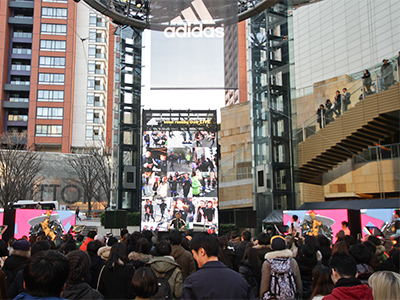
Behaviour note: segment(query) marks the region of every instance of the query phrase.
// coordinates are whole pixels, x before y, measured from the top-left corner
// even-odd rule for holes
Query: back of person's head
[[[172,230],[169,234],[169,240],[171,244],[172,245],[180,245],[182,240],[182,233],[178,230]]]
[[[366,241],[362,243],[371,253],[375,254],[376,250],[376,248],[375,244],[370,241]]]
[[[118,243],[118,242],[117,238],[116,238],[112,236],[108,238],[107,242],[107,246],[111,246],[110,247],[116,243]]]
[[[349,227],[349,223],[347,221],[343,221],[341,222],[342,226],[344,226]]]
[[[97,240],[95,240],[90,242],[89,242],[87,246],[87,252],[90,257],[98,256],[97,255],[98,250],[101,246],[101,243]]]
[[[262,233],[259,233],[257,237],[258,243],[260,245],[269,245],[270,243],[270,239],[271,237],[266,233],[260,232]]]
[[[79,242],[83,242],[84,238],[85,237],[81,234],[77,234],[79,235],[76,235],[76,241]]]
[[[70,265],[70,271],[68,279],[68,282],[73,283],[77,283],[82,281],[86,274],[87,275],[90,270],[91,265],[91,261],[89,255],[85,251],[79,250],[70,251],[67,255]]]
[[[203,232],[196,234],[193,238],[190,244],[190,248],[196,252],[202,247],[205,251],[208,257],[218,257],[219,249],[218,241],[216,237],[213,235]]]
[[[318,235],[317,238],[320,248],[323,247],[330,247],[330,240],[326,237],[322,235]]]
[[[309,244],[312,245],[315,250],[318,250],[320,245],[319,244],[318,240],[316,236],[310,236],[308,235],[304,237],[305,244]]]
[[[356,262],[353,257],[349,254],[345,252],[338,252],[334,254],[333,254],[329,262],[330,268],[335,270],[341,277],[355,277],[357,273],[357,269]]]
[[[349,250],[349,254],[355,259],[356,263],[361,264],[363,263],[368,265],[372,257],[372,254],[370,250],[363,244],[356,244],[352,246],[351,246]]]
[[[170,255],[172,250],[171,246],[169,242],[165,240],[162,240],[156,244],[156,251],[158,256],[165,256]]]
[[[46,240],[39,240],[41,241],[37,241],[31,248],[31,256],[32,256],[41,251],[46,251],[51,249],[51,244]]]
[[[282,236],[276,235],[271,238],[271,247],[273,251],[278,251],[286,249],[286,244],[285,240]]]
[[[125,243],[115,243],[111,248],[111,249],[106,265],[107,268],[114,271],[118,269],[120,266],[120,261],[124,262],[123,263],[127,262],[127,251],[126,249],[127,247]]]
[[[121,239],[126,235],[124,234],[128,234],[130,232],[126,229],[121,229],[120,234]]]
[[[87,235],[88,238],[94,239],[97,234],[97,232],[93,230],[90,230]]]
[[[392,255],[391,257],[396,270],[398,273],[400,270],[400,248],[399,250],[395,250]]]
[[[368,283],[372,290],[374,300],[396,300],[400,299],[400,274],[394,272],[388,271],[381,271],[372,274],[369,278]]]
[[[250,247],[246,249],[242,260],[241,263],[242,265],[245,260],[248,260],[250,266],[252,267],[261,266],[260,257],[256,249]]]
[[[250,241],[251,237],[251,233],[248,231],[246,230],[242,232],[242,237],[244,241]]]
[[[8,254],[8,246],[6,242],[2,240],[0,240],[0,257],[3,257],[8,256],[9,252]]]
[[[349,235],[345,235],[343,238],[344,241],[350,246],[354,245],[356,242],[355,238],[353,236]]]
[[[372,235],[368,237],[368,241],[372,243],[376,246],[378,246],[382,244],[381,240],[375,236]]]
[[[395,210],[394,213],[398,216],[400,217],[400,210]]]
[[[238,237],[238,233],[236,231],[232,231],[230,237],[232,239],[234,239]]]
[[[295,222],[297,222],[298,218],[298,216],[297,215],[293,215],[292,217]]]
[[[155,295],[158,291],[158,287],[157,278],[153,270],[149,267],[141,267],[136,270],[133,276],[131,283],[132,292],[139,297],[143,299],[151,298],[151,296]]]
[[[229,243],[229,241],[227,237],[225,236],[220,236],[218,239],[219,247],[220,245],[221,249],[226,249],[228,247]]]
[[[69,240],[65,243],[64,244],[62,249],[64,254],[66,255],[70,252],[78,249],[78,248],[74,240],[71,239]]]
[[[347,252],[349,251],[349,247],[347,243],[343,241],[339,241],[335,243],[332,249],[332,255],[338,252]]]
[[[50,250],[48,251],[41,251],[29,259],[23,270],[23,275],[26,291],[29,295],[37,297],[59,297],[67,280],[70,270],[69,262],[66,256],[59,252]]]
[[[318,265],[313,268],[312,274],[313,282],[312,288],[313,286],[313,291],[311,296],[310,299],[314,298],[314,296],[319,295],[323,295],[323,296],[331,294],[332,291],[334,287],[334,284],[331,278],[331,269],[323,265]]]
[[[137,243],[137,251],[140,253],[145,254],[149,254],[151,249],[150,242],[145,238],[140,238]]]

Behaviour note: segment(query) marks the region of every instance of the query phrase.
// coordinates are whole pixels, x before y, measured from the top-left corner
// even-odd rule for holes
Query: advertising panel
[[[44,231],[52,240],[57,236],[60,236],[68,232],[71,227],[76,224],[75,216],[75,212],[73,211],[62,210],[56,211],[36,209],[16,209],[15,214],[15,232],[14,236],[17,240],[24,236],[28,236],[31,234],[36,234],[40,231]]]
[[[175,228],[181,230],[192,229],[196,231],[217,231],[218,225],[218,175],[216,127],[216,111],[161,111],[145,110],[143,114],[142,184],[141,229],[165,231]]]
[[[150,24],[151,32],[151,72],[150,85],[151,89],[233,89],[238,88],[237,72],[228,73],[231,66],[237,65],[238,59],[237,34],[237,10],[238,0],[221,0],[217,1],[207,0],[159,0],[152,7],[152,16]],[[224,77],[229,75],[229,80]]]

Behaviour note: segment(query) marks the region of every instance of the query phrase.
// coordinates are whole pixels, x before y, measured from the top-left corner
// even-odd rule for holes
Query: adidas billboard
[[[209,11],[202,0],[196,0],[191,2],[191,6],[181,11],[180,15],[170,21],[171,26],[166,27],[164,30],[164,36],[168,38],[224,38],[224,28],[221,26],[217,28],[216,24]],[[197,14],[196,16],[195,11]]]

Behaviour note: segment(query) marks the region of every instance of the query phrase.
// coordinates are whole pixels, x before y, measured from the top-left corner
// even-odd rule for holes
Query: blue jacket
[[[32,296],[24,292],[16,296],[13,300],[67,300],[67,299],[59,297],[40,297]]]
[[[255,299],[255,297],[251,287],[240,274],[228,268],[221,261],[209,261],[196,272],[186,278],[183,287],[183,294],[181,299]]]

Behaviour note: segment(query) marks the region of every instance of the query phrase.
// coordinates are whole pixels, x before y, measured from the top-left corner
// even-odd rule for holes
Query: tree
[[[37,151],[36,147],[32,146],[27,148],[25,144],[26,138],[26,134],[11,133],[7,133],[0,136],[1,143],[0,158],[0,204],[7,209],[15,202],[27,198],[40,180],[37,175],[43,168],[43,162],[41,153]]]

